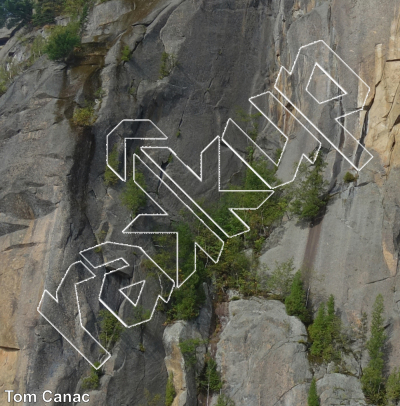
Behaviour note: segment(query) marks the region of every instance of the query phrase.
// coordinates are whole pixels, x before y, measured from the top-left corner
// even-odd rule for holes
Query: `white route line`
[[[91,267],[96,269],[117,261],[124,261],[124,266],[104,274],[99,295],[99,300],[125,327],[130,328],[151,320],[159,298],[168,304],[174,287],[179,288],[196,272],[197,260],[197,249],[201,250],[216,264],[219,260],[224,247],[224,241],[196,214],[194,210],[179,197],[175,191],[138,156],[133,154],[133,178],[135,183],[156,206],[160,209],[162,213],[143,213],[136,216],[123,230],[122,234],[148,234],[152,235],[165,234],[174,234],[176,238],[176,282],[139,246],[110,242],[105,242],[84,250],[79,253]],[[249,227],[235,211],[244,210],[258,210],[274,193],[271,189],[282,186],[291,182],[296,178],[300,163],[303,157],[313,164],[321,146],[320,142],[313,161],[303,153],[292,180],[278,186],[272,187],[266,182],[226,140],[226,134],[229,124],[235,125],[245,136],[250,143],[258,148],[274,165],[278,166],[281,160],[288,142],[288,136],[260,109],[254,104],[253,99],[262,95],[269,94],[281,105],[287,114],[291,115],[309,134],[316,138],[270,91],[252,97],[248,100],[286,139],[282,153],[277,163],[267,154],[230,118],[226,125],[222,137],[216,136],[200,153],[200,173],[198,174],[190,167],[184,163],[170,147],[161,147],[143,146],[139,149],[162,173],[167,178],[172,182],[179,192],[184,194],[195,208],[201,211],[226,237],[231,238],[249,231]],[[121,317],[109,307],[101,297],[106,276],[129,266],[128,262],[122,257],[96,266],[92,264],[85,254],[89,251],[107,244],[139,249],[173,284],[167,300],[158,295],[149,320],[127,325]],[[214,142],[218,142],[218,192],[252,192],[269,193],[268,197],[257,207],[247,208],[229,208],[230,212],[245,226],[246,230],[231,236],[201,208],[199,204],[180,187],[152,158],[146,151],[153,149],[168,149],[170,153],[186,167],[199,181],[203,182],[203,153],[212,146]],[[219,240],[222,245],[216,259],[196,242],[194,244],[195,255],[194,266],[194,271],[180,283],[179,278],[179,237],[178,232],[136,232],[127,230],[142,216],[168,216],[167,212],[137,183],[135,175],[135,163],[136,158],[145,167]],[[69,267],[57,288],[55,297],[45,288],[40,301],[37,310],[77,351],[84,358],[97,370],[110,358],[111,354],[90,333],[83,325],[77,286],[97,277],[83,262],[79,261],[74,263]],[[83,265],[92,276],[74,284],[81,328],[106,352],[106,357],[99,366],[95,366],[43,313],[40,308],[46,293],[58,304],[58,293],[71,268],[78,264]],[[129,140],[155,140],[164,141],[169,138],[149,119],[124,119],[107,135],[106,148],[106,159],[107,165],[119,179],[126,182],[127,147],[125,143]],[[228,147],[269,189],[261,190],[231,190],[221,189],[221,164],[220,145],[222,139]],[[124,137],[124,164],[122,177],[109,163],[109,137],[125,122],[146,122],[152,124],[161,136],[145,138],[135,137]],[[342,96],[348,93],[316,62],[305,90],[320,104]],[[360,170],[372,159],[372,155],[340,124],[338,120],[361,110],[365,104],[370,90],[369,86],[323,41],[316,41],[310,44],[300,47],[291,71],[281,67],[274,86],[277,91],[294,106],[299,113],[354,167],[350,160],[284,95],[276,86],[283,70],[292,76],[301,50],[316,43],[321,42],[367,87],[368,91],[361,108],[346,114],[335,119],[354,140],[370,155],[370,159],[366,162]],[[317,65],[345,94],[320,102],[309,92],[308,87]],[[135,308],[141,296],[146,280],[141,280],[118,290]],[[142,284],[136,303],[132,301],[124,291],[131,287]]]
[[[356,113],[362,111],[370,92],[370,87],[351,69],[349,65],[322,40],[319,40],[300,47],[290,71],[282,66],[279,71],[274,87],[275,90],[283,97],[290,102],[290,103],[318,132],[320,134],[330,143],[335,150],[337,150],[350,165],[358,171],[360,171],[369,163],[373,156],[338,120]],[[360,108],[335,118],[335,120],[344,130],[349,136],[355,140],[358,146],[362,148],[365,153],[369,155],[369,159],[359,168],[355,166],[349,158],[337,147],[333,143],[307,116],[303,114],[299,107],[294,104],[292,100],[287,97],[284,92],[279,89],[277,85],[283,71],[284,71],[290,76],[292,75],[295,69],[301,50],[318,43],[322,43],[341,63],[343,63],[350,72],[357,77],[360,82],[368,89],[364,99]],[[337,82],[324,70],[328,77],[336,84]],[[325,102],[320,102],[314,98],[318,104],[322,104]],[[307,93],[311,94],[307,90]],[[319,65],[321,69],[323,68]]]

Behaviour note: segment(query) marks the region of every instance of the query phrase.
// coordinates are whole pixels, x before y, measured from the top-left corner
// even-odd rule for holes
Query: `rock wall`
[[[90,367],[35,310],[45,287],[54,293],[68,266],[78,258],[78,252],[99,242],[99,237],[130,244],[132,239],[120,233],[131,220],[128,210],[120,205],[118,197],[122,183],[107,188],[104,184],[106,134],[124,118],[150,118],[170,137],[169,144],[183,160],[199,170],[199,153],[216,135],[221,134],[228,118],[239,108],[250,111],[249,97],[271,89],[280,66],[290,68],[300,46],[322,38],[370,85],[372,92],[357,125],[365,130],[365,145],[374,157],[354,184],[345,184],[342,177],[351,168],[330,145],[325,145],[329,165],[324,176],[330,181],[332,198],[321,221],[306,228],[286,218],[265,243],[259,262],[269,265],[293,257],[296,267],[307,266],[310,270],[311,301],[314,307],[333,293],[344,323],[358,323],[362,310],[369,313],[376,294],[384,294],[389,337],[388,356],[390,366],[398,365],[400,355],[398,279],[399,224],[398,201],[398,156],[400,51],[399,6],[392,1],[242,0],[167,0],[137,1],[113,0],[97,4],[89,14],[83,37],[83,50],[66,63],[50,62],[44,55],[18,76],[0,100],[0,244],[1,260],[0,283],[0,391],[11,388],[21,393],[41,393],[44,389],[74,394]],[[230,302],[229,313],[215,353],[225,382],[225,389],[238,405],[305,405],[311,371],[301,342],[306,332],[300,321],[286,315],[280,302],[257,300]],[[165,316],[159,312],[146,326],[124,332],[105,368],[100,389],[91,393],[91,405],[143,405],[148,394],[164,396],[168,372],[173,370],[179,398],[173,405],[194,405],[193,376],[188,376],[177,347],[183,330],[187,336],[211,334],[211,315],[203,316],[198,327],[179,324],[164,328]],[[334,373],[321,374],[317,387],[324,405],[332,405],[339,398],[351,405],[364,405],[357,379]],[[42,30],[2,33],[1,61],[29,59],[31,42]],[[105,94],[96,104],[97,122],[85,130],[72,124],[73,109],[91,98],[99,87]],[[159,79],[162,52],[175,55],[177,63],[168,76]],[[266,139],[266,127],[261,122],[258,140],[273,152],[279,145],[279,138]],[[133,53],[130,62],[121,62],[121,52],[127,44]],[[331,136],[338,145],[341,141],[340,132],[331,127]],[[178,168],[172,161],[166,169],[173,176],[178,176]],[[338,102],[332,106],[331,115],[347,109]],[[155,195],[157,185],[149,185],[149,190]]]

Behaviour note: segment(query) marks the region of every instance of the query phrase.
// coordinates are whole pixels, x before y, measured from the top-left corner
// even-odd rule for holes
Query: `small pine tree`
[[[289,315],[293,315],[298,317],[302,322],[307,323],[310,321],[310,315],[308,310],[306,306],[306,293],[304,290],[300,271],[297,271],[293,279],[291,287],[290,294],[286,297],[285,302],[286,310]]]
[[[382,404],[385,398],[384,387],[384,379],[383,375],[384,363],[384,358],[383,350],[386,339],[387,338],[384,327],[384,317],[383,319],[384,308],[383,297],[380,293],[376,298],[373,308],[371,326],[371,335],[366,345],[370,359],[367,366],[363,371],[363,376],[361,377],[362,389],[369,402],[376,404]]]
[[[327,304],[323,303],[320,306],[313,324],[309,328],[310,337],[313,342],[310,351],[312,355],[320,357],[326,362],[339,357],[339,353],[335,349],[335,345],[337,345],[340,338],[340,320],[335,314],[335,304],[334,297],[332,294],[328,300]]]
[[[400,371],[396,367],[389,376],[386,385],[386,393],[388,405],[395,405],[400,399]]]
[[[311,384],[308,395],[308,406],[320,406],[319,396],[318,398],[316,383],[315,378],[313,378],[311,382]]]
[[[326,325],[326,316],[325,303],[322,303],[319,307],[318,311],[313,324],[309,327],[309,331],[310,337],[312,341],[312,345],[310,349],[310,353],[315,356],[323,357],[326,335],[325,337]]]
[[[323,177],[323,173],[326,163],[324,162],[321,154],[319,154],[315,160],[314,164],[311,167],[304,163],[301,164],[299,169],[300,181],[296,182],[296,185],[289,187],[291,198],[291,202],[289,206],[289,211],[298,216],[301,220],[310,221],[316,217],[327,204],[327,198],[325,195],[325,191],[327,184]],[[310,158],[313,159],[314,154],[310,154]]]

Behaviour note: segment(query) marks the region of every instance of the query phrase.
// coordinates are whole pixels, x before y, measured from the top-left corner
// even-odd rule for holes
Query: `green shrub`
[[[128,45],[127,45],[122,49],[121,54],[121,61],[128,62],[131,58],[131,51]]]
[[[249,114],[245,112],[242,108],[237,108],[235,112],[238,121],[246,125],[245,130],[250,137],[254,140],[257,138],[258,132],[258,124],[257,119],[263,115],[259,112],[253,114]]]
[[[207,342],[208,341],[197,338],[199,339],[189,339],[182,341],[179,343],[179,347],[184,358],[185,362],[189,367],[193,367],[197,362],[196,352],[198,347],[207,343]]]
[[[276,263],[275,269],[272,274],[268,278],[266,284],[266,290],[284,299],[290,294],[294,276],[294,271],[295,269],[293,265],[293,257],[287,261],[280,263]]]
[[[173,55],[163,51],[161,59],[161,63],[159,71],[159,78],[162,79],[170,74],[175,66],[177,65],[176,57]]]
[[[89,104],[85,107],[81,108],[76,108],[73,114],[72,120],[74,124],[83,127],[89,127],[93,125],[97,119],[94,108],[91,104]]]
[[[383,374],[384,366],[384,356],[383,349],[387,337],[385,331],[384,325],[385,321],[383,317],[384,309],[383,297],[380,293],[376,298],[373,308],[371,324],[371,335],[366,345],[369,356],[369,361],[367,366],[363,371],[361,379],[362,388],[366,398],[370,403],[380,405],[384,404],[385,399],[384,380]]]
[[[77,21],[80,27],[83,25],[87,16],[88,10],[92,7],[95,2],[92,0],[63,0],[64,6],[64,11],[63,9],[64,14],[71,16],[72,20]]]
[[[204,368],[199,378],[199,387],[200,391],[202,391],[206,393],[211,392],[216,392],[222,389],[222,382],[221,377],[217,369],[217,364],[215,360],[209,356],[207,356]]]
[[[145,398],[145,402],[144,404],[140,404],[140,406],[159,406],[162,399],[161,395],[160,394],[156,394],[152,395],[146,387],[144,391]]]
[[[387,401],[389,405],[396,405],[400,400],[400,371],[396,367],[391,373],[388,378],[386,385],[386,391]]]
[[[40,35],[37,35],[32,43],[31,48],[31,54],[32,62],[43,55],[44,51],[45,51],[46,43],[45,39]]]
[[[99,337],[101,342],[103,346],[107,348],[108,346],[113,344],[119,339],[121,334],[123,330],[122,326],[118,320],[112,313],[107,310],[102,310],[99,312],[100,326],[100,330]]]
[[[104,179],[105,185],[108,186],[114,185],[118,182],[119,178],[109,167],[107,164],[105,168]],[[108,158],[108,163],[116,170],[118,169],[119,163],[119,155],[118,151],[117,144],[115,144],[111,152],[109,153]]]
[[[53,28],[47,42],[44,52],[48,55],[49,59],[54,60],[59,60],[64,59],[70,55],[73,50],[76,46],[80,45],[80,38],[78,34],[79,26],[75,23],[71,23],[66,26],[57,26]]]
[[[328,201],[327,196],[325,196],[325,190],[327,186],[327,182],[323,178],[323,171],[326,165],[323,160],[321,153],[319,153],[313,165],[309,166],[305,162],[300,165],[296,181],[291,183],[288,187],[288,196],[290,200],[289,211],[298,217],[302,220],[309,221],[313,220],[322,210],[326,205]]]
[[[33,14],[33,8],[34,2],[31,0],[0,0],[0,28],[6,27],[11,28],[18,25],[21,26],[25,25],[31,22]]]
[[[4,94],[7,90],[10,85],[13,81],[16,76],[22,72],[23,66],[20,64],[16,64],[14,61],[10,60],[6,60],[6,61],[5,65],[0,65],[0,95]]]
[[[220,394],[215,405],[216,406],[235,406],[235,404],[233,400],[224,394]]]
[[[35,4],[34,9],[35,7],[35,13],[33,16],[32,21],[35,26],[43,26],[47,24],[54,24],[56,16],[62,13],[62,11],[64,4],[64,0],[38,0]]]
[[[175,398],[176,394],[176,393],[173,381],[173,373],[171,373],[168,378],[167,384],[166,386],[165,405],[166,406],[171,406]]]
[[[101,371],[100,370],[95,368],[96,367],[91,367],[91,371],[89,376],[83,379],[82,386],[80,387],[84,390],[94,390],[99,388],[100,382]],[[98,363],[93,364],[97,367],[101,364]]]
[[[106,93],[106,91],[102,88],[101,87],[97,89],[94,94],[94,97],[101,100],[105,95]]]
[[[297,316],[302,322],[306,324],[310,322],[310,315],[308,310],[306,306],[306,293],[304,290],[300,271],[297,271],[293,279],[289,295],[286,297],[285,302],[286,310],[288,315]]]
[[[140,209],[144,207],[146,203],[146,196],[144,192],[137,186],[134,179],[132,175],[129,175],[129,179],[126,183],[124,188],[121,194],[121,201],[124,206],[128,208],[131,212],[133,217],[135,217]],[[145,190],[146,187],[143,174],[136,169],[135,178],[137,183]]]
[[[357,179],[356,176],[349,172],[345,172],[347,173],[345,174],[343,179],[345,183],[349,183],[353,182]]]
[[[320,403],[319,398],[317,393],[316,382],[314,377],[311,382],[311,383],[308,395],[308,406],[320,406]]]

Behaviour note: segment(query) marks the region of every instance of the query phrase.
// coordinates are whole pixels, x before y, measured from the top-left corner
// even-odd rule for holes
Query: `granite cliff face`
[[[400,108],[400,6],[393,1],[241,0],[112,0],[96,4],[88,15],[80,49],[66,62],[50,62],[45,55],[35,58],[33,65],[17,75],[0,101],[0,290],[0,392],[10,388],[21,393],[41,393],[45,390],[69,394],[81,390],[82,378],[88,375],[89,365],[36,311],[44,288],[54,293],[69,265],[78,260],[79,251],[106,240],[130,244],[133,238],[120,233],[132,219],[118,199],[123,183],[107,187],[103,182],[107,133],[124,118],[149,118],[169,137],[168,145],[186,162],[198,170],[200,152],[216,135],[221,134],[229,117],[234,117],[237,107],[250,112],[249,97],[271,89],[281,66],[290,68],[300,46],[322,39],[372,88],[367,104],[356,125],[373,157],[354,183],[346,184],[342,176],[352,168],[329,144],[323,143],[328,165],[325,171],[331,197],[324,216],[307,227],[285,217],[264,244],[260,256],[260,268],[294,257],[295,267],[307,266],[312,271],[308,282],[313,309],[334,293],[340,317],[348,327],[359,324],[362,312],[370,313],[375,296],[381,292],[385,299],[388,338],[387,355],[389,369],[400,364],[398,269],[400,222],[398,182],[400,178],[399,126]],[[165,326],[165,315],[159,311],[147,325],[123,332],[104,368],[100,388],[90,392],[90,405],[148,405],[158,393],[163,400],[169,372],[173,372],[176,395],[173,406],[216,404],[217,396],[197,396],[195,377],[202,371],[207,344],[215,357],[224,382],[223,390],[239,406],[306,405],[310,382],[314,373],[322,405],[366,405],[358,377],[366,357],[347,357],[345,374],[328,366],[311,365],[306,353],[307,329],[297,318],[287,315],[281,302],[255,298],[214,305],[214,293],[205,285],[206,301],[197,320]],[[21,64],[31,56],[33,38],[46,34],[45,30],[1,31],[0,61]],[[86,100],[94,100],[97,120],[92,127],[79,127],[72,122],[73,109],[84,106]],[[195,367],[188,366],[178,344],[187,339],[210,340],[197,348]],[[257,141],[272,151],[280,146],[278,138],[267,139],[268,127],[261,123]],[[160,65],[163,52],[176,56],[176,62],[161,80]],[[157,162],[166,164],[170,176],[179,176],[178,167],[160,155]],[[337,146],[343,141],[341,132],[335,126],[326,128]],[[332,117],[348,112],[345,105],[333,102],[330,113]],[[127,45],[133,54],[128,62],[121,61],[121,52]],[[156,197],[157,184],[149,184],[149,191]],[[101,97],[93,97],[98,88],[103,90]],[[199,192],[196,198],[214,198]],[[293,129],[291,122],[285,124],[289,134]],[[303,97],[293,89],[299,104]],[[68,19],[59,18],[60,25]],[[221,331],[214,332],[217,323]]]

